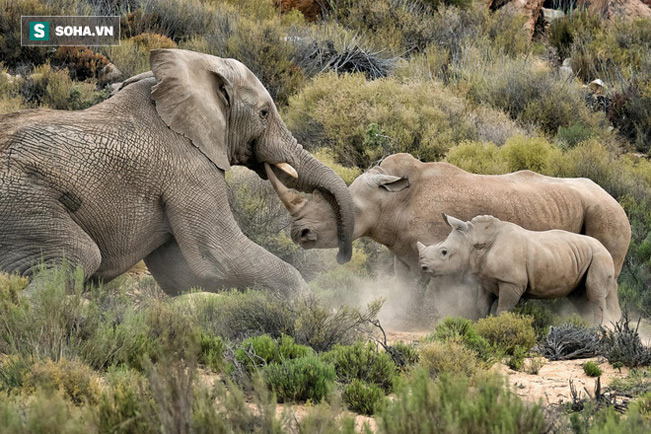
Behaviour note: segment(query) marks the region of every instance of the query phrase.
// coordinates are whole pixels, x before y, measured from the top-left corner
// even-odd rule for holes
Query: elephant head
[[[304,192],[318,191],[327,203],[336,220],[337,244],[339,248],[338,263],[348,262],[352,253],[352,233],[354,225],[354,213],[352,199],[343,180],[329,168],[321,163],[302,148],[284,124],[270,95],[258,79],[246,66],[234,59],[226,59],[184,50],[160,49],[152,50],[150,60],[152,70],[157,82],[152,91],[157,112],[170,129],[186,137],[218,168],[225,171],[232,165],[243,165],[255,171],[265,180],[269,175],[281,178],[288,186]]]
[[[306,249],[317,248],[333,248],[337,246],[336,216],[333,212],[326,197],[316,189],[309,201],[288,188],[270,171],[268,175],[270,182],[281,200],[292,216],[291,236],[293,241]],[[400,192],[409,187],[409,180],[405,177],[394,176],[386,173],[381,167],[374,167],[354,180],[348,189],[353,200],[355,212],[355,225],[352,238],[355,239],[369,235],[370,228],[377,227],[380,218],[381,208],[386,205],[392,200],[400,201],[400,198],[392,197],[392,193]]]

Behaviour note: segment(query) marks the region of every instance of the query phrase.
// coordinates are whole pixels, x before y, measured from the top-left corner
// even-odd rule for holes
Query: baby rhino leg
[[[513,310],[516,306],[521,297],[525,293],[525,288],[518,285],[512,283],[500,282],[498,285],[498,298],[497,315],[499,315],[503,312]]]
[[[619,316],[619,305],[617,299],[617,284],[615,278],[613,261],[608,252],[604,250],[603,252],[595,252],[593,256],[592,261],[587,271],[585,287],[586,287],[586,296],[593,310],[593,320],[595,324],[600,325],[605,321],[611,321],[614,316]]]

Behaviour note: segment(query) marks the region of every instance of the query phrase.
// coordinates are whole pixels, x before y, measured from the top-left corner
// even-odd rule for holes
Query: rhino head
[[[420,242],[417,242],[417,247],[419,254],[419,266],[424,275],[435,276],[454,274],[462,272],[469,267],[469,261],[473,245],[471,238],[471,234],[473,227],[472,222],[465,222],[454,217],[443,214],[444,218],[448,225],[452,227],[452,231],[445,240],[435,245],[427,246]]]

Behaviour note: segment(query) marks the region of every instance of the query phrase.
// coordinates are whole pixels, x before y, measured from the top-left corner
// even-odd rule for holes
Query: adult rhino
[[[228,205],[225,171],[232,165],[248,166],[266,179],[263,163],[271,164],[287,184],[302,191],[320,191],[330,200],[332,215],[336,214],[340,263],[349,260],[354,216],[352,200],[343,180],[304,150],[287,129],[266,89],[249,69],[238,61],[182,50],[153,50],[150,59],[152,71],[130,79],[112,98],[84,111],[29,110],[0,116],[0,270],[30,275],[40,261],[57,264],[63,256],[74,266],[82,266],[87,279],[111,280],[143,258],[155,279],[171,295],[195,286],[210,290],[222,287],[259,285],[289,292],[306,285],[297,270],[243,236]]]
[[[439,218],[443,212],[467,221],[478,215],[488,214],[533,231],[559,229],[591,236],[599,240],[613,256],[616,276],[620,274],[631,236],[630,224],[624,211],[615,199],[592,180],[580,178],[553,178],[528,171],[524,171],[503,175],[478,175],[469,173],[445,162],[423,163],[406,153],[389,156],[379,165],[359,176],[348,188],[354,200],[355,218],[353,238],[368,237],[385,246],[395,255],[395,271],[400,276],[418,276],[420,271],[416,243],[420,241],[428,245],[438,243],[447,237],[450,228]],[[271,183],[293,218],[291,229],[292,239],[304,248],[331,248],[336,246],[336,219],[323,197],[317,191],[309,201],[290,190],[269,171]],[[432,279],[430,288],[455,286],[463,289],[465,283],[442,277]],[[455,313],[474,317],[485,314],[463,308]],[[476,297],[476,287],[469,295]],[[469,302],[466,306],[475,306],[476,302]]]

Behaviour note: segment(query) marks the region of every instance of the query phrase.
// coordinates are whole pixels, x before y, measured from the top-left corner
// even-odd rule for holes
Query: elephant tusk
[[[275,166],[276,166],[284,172],[290,176],[294,178],[298,178],[298,174],[297,172],[290,164],[286,163],[276,163]]]

